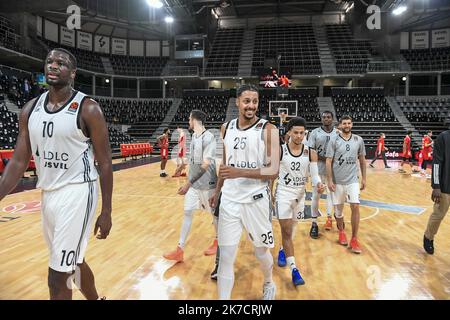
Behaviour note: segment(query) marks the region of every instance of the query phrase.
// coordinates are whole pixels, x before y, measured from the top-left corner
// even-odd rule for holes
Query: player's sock
[[[218,299],[223,300],[228,300],[231,298],[231,294],[234,284],[234,262],[236,257],[238,246],[234,245],[232,246],[220,246],[220,259],[218,271],[217,281],[218,295]]]
[[[186,210],[184,214],[184,217],[182,226],[180,234],[179,244],[178,244],[184,251],[184,247],[191,228],[193,217],[193,211],[191,210]]]
[[[288,265],[289,265],[291,271],[291,273],[293,269],[298,267],[296,266],[295,262],[295,260],[294,256],[290,256],[289,258],[288,256],[286,260]]]
[[[214,216],[213,217],[213,223],[215,231],[216,238],[217,240],[218,230],[218,217]]]
[[[255,248],[255,254],[260,263],[264,276],[264,283],[272,283],[273,281],[272,277],[273,263],[273,258],[271,254],[269,249],[265,247],[257,247],[259,248]]]
[[[330,193],[328,193],[327,196],[327,216],[331,217],[332,216],[333,204]]]
[[[314,188],[311,201],[311,214],[313,219],[318,217],[319,214],[318,209],[319,211],[318,205],[319,207],[320,194]]]

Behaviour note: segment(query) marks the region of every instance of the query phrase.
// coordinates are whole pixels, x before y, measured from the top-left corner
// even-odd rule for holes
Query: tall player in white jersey
[[[92,300],[99,299],[95,285],[94,276],[84,258],[97,204],[98,192],[97,180],[99,175],[102,195],[102,206],[101,213],[96,222],[94,234],[100,229],[97,239],[106,239],[112,226],[111,213],[111,203],[113,180],[111,155],[107,126],[100,106],[93,100],[72,88],[72,84],[76,75],[76,59],[71,53],[63,49],[53,49],[47,56],[45,62],[45,75],[49,90],[26,104],[21,112],[19,121],[20,129],[14,155],[0,180],[0,200],[4,198],[16,185],[26,169],[32,155],[35,159],[38,178],[37,187],[42,189],[42,220],[44,235],[50,254],[48,274],[48,283],[51,299],[72,299],[72,293],[69,277],[74,273],[79,273],[74,277],[81,280],[77,285],[85,297]],[[99,166],[99,174],[94,164],[94,154]]]
[[[166,259],[178,262],[182,262],[184,258],[184,250],[188,235],[189,235],[193,219],[193,214],[195,210],[203,210],[208,211],[212,214],[214,227],[217,235],[217,219],[214,215],[214,211],[209,204],[209,199],[214,192],[217,182],[216,164],[215,160],[216,150],[216,143],[214,135],[204,127],[207,116],[202,110],[192,110],[189,119],[189,128],[195,132],[192,136],[190,147],[190,156],[189,161],[190,165],[187,183],[178,190],[178,195],[184,195],[184,216],[178,244],[176,249],[163,255]],[[218,241],[214,239],[214,243],[203,253],[206,255],[212,255],[216,254]]]
[[[339,244],[347,246],[348,244],[344,228],[343,211],[345,202],[349,203],[351,208],[351,214],[352,236],[349,247],[354,253],[361,253],[361,249],[357,237],[359,229],[360,215],[359,208],[360,198],[359,200],[360,190],[365,190],[366,184],[366,177],[365,148],[363,139],[359,136],[351,133],[353,119],[349,116],[341,116],[340,123],[342,132],[332,138],[327,148],[326,154],[326,158],[327,179],[335,211],[335,216],[339,233]],[[361,185],[359,182],[359,173],[358,162],[362,174]]]
[[[297,286],[305,283],[301,276],[296,264],[294,255],[293,236],[297,219],[300,219],[304,209],[304,196],[306,192],[306,185],[308,181],[308,176],[311,175],[313,187],[318,189],[317,193],[322,193],[324,188],[318,173],[317,160],[317,154],[304,143],[306,128],[306,121],[302,118],[293,118],[289,122],[286,128],[289,138],[289,142],[281,146],[281,151],[280,168],[275,195],[275,212],[280,224],[282,236],[282,246],[279,253],[278,262],[279,266],[284,267],[287,263],[291,270],[293,284]]]
[[[325,184],[327,180],[326,175],[326,157],[325,157],[327,148],[330,141],[338,132],[333,126],[333,113],[330,111],[324,111],[321,115],[322,126],[313,130],[309,135],[308,144],[310,148],[315,150],[318,156],[318,167],[320,178]],[[319,238],[319,229],[317,223],[317,218],[320,216],[319,207],[320,194],[318,193],[316,188],[313,188],[311,205],[312,223],[310,231],[310,237],[314,239]],[[326,187],[327,193],[327,205],[326,209],[327,215],[327,220],[325,224],[325,230],[332,230],[332,214],[333,204],[329,190]]]
[[[223,125],[221,131],[224,143],[223,162],[219,171],[219,178],[215,195],[210,199],[212,207],[216,206],[220,191],[222,192],[219,212],[218,237],[220,252],[220,257],[218,273],[218,299],[230,299],[234,281],[234,264],[243,227],[246,231],[255,248],[255,254],[260,263],[264,275],[263,294],[263,300],[275,300],[276,288],[272,278],[273,260],[269,249],[274,247],[274,238],[272,228],[271,196],[268,183],[278,175],[279,163],[279,133],[277,128],[266,120],[256,117],[259,101],[258,88],[249,84],[245,84],[237,89],[237,97],[236,104],[239,110],[239,117]]]

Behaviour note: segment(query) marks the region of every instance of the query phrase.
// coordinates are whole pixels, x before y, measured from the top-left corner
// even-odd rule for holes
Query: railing
[[[404,61],[372,61],[374,62],[369,62],[367,65],[367,72],[406,72],[410,71],[410,66]]]
[[[186,77],[198,77],[199,75],[199,68],[196,66],[167,66],[163,69],[162,76],[162,77],[166,78],[175,77],[181,77],[179,78]]]

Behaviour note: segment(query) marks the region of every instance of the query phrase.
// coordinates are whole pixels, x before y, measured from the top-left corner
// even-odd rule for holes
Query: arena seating
[[[373,150],[376,146],[376,142],[381,132],[385,133],[386,137],[385,142],[387,147],[399,150],[402,146],[402,142],[406,132],[396,118],[384,96],[383,88],[332,88],[332,99],[338,118],[344,115],[350,115],[353,119],[353,132],[363,137],[368,151]]]
[[[145,57],[131,56],[109,55],[109,59],[113,68],[114,72],[119,75],[140,76],[160,76],[164,67],[169,59],[168,57]]]
[[[34,42],[32,38],[28,39],[30,40],[27,47],[21,46],[21,35],[17,34],[15,29],[10,20],[6,17],[0,16],[0,46],[25,54],[43,59],[46,54],[42,47],[37,46]]]
[[[85,50],[63,45],[58,43],[42,39],[47,44],[50,49],[55,48],[63,48],[69,51],[75,56],[77,60],[78,68],[80,68],[101,73],[105,73],[105,68],[104,70],[103,64],[100,57],[100,54]]]
[[[237,75],[244,31],[242,28],[237,28],[233,29],[221,29],[217,30],[213,44],[207,60],[205,76],[233,76]]]
[[[121,157],[123,157],[125,161],[127,157],[130,157],[135,159],[139,156],[143,156],[142,157],[150,155],[153,151],[153,147],[148,143],[123,143],[125,144],[120,144],[120,151]]]
[[[450,70],[450,46],[445,48],[416,49],[408,50],[402,50],[400,51],[407,61],[413,71],[421,71],[444,70]]]
[[[128,135],[125,134],[110,126],[108,126],[110,144],[112,149],[116,149],[120,147],[121,144],[128,144],[132,143],[133,139]]]
[[[185,91],[183,99],[173,120],[173,124],[186,124],[189,120],[190,112],[194,109],[203,110],[207,115],[206,125],[217,124],[219,125],[225,121],[226,111],[229,98],[229,91],[224,92],[212,90],[203,92],[200,90],[198,91]]]
[[[433,137],[435,137],[440,133],[448,128],[445,123],[450,114],[450,96],[443,97],[397,97],[397,100],[403,112],[407,118],[421,134],[425,135],[427,130],[433,130]]]
[[[277,25],[257,26],[253,57],[252,70],[252,74],[259,75],[259,70],[264,68],[264,62],[266,58],[275,58],[281,54],[280,67],[281,68],[290,70],[292,74],[320,74],[322,73],[317,45],[312,25],[291,25]]]
[[[326,25],[326,29],[329,46],[335,59],[336,69],[337,73],[356,74],[366,73],[367,68],[367,64],[372,53],[372,48],[370,42],[365,40],[358,40],[354,39],[350,26],[345,24],[335,24],[333,25]]]
[[[172,100],[147,100],[125,99],[101,97],[96,98],[102,108],[106,119],[109,122],[117,124],[135,124],[141,122],[161,122],[164,118],[168,110],[172,104]]]
[[[0,100],[0,149],[14,149],[14,148],[18,134],[19,129],[18,118],[17,114],[9,111],[5,104],[3,100]]]
[[[30,81],[31,75],[27,73],[21,72],[19,70],[6,68],[0,68],[0,94],[4,94],[10,101],[14,103],[20,108],[27,102],[34,97],[40,94],[41,89],[37,83]],[[26,78],[28,82],[28,92],[25,92],[25,88],[24,84]]]

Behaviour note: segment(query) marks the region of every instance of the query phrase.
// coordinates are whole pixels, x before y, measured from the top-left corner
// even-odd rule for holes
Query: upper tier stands
[[[445,48],[416,49],[412,50],[401,50],[401,53],[405,58],[413,71],[421,71],[444,70],[450,70],[450,46]]]
[[[78,68],[89,70],[101,73],[105,73],[105,68],[104,70],[103,64],[100,58],[100,54],[85,50],[59,44],[48,40],[44,40],[50,49],[57,48],[63,48],[74,54],[77,60]]]
[[[389,105],[384,96],[383,89],[369,88],[356,88],[352,89],[342,88],[332,88],[332,98],[338,119],[344,115],[350,115],[353,119],[353,132],[361,136],[364,140],[367,148],[372,151],[381,132],[385,133],[386,137],[386,146],[392,148],[401,149],[403,139],[405,135],[405,131],[394,115]]]
[[[427,130],[433,130],[433,137],[437,136],[440,133],[448,128],[445,124],[446,119],[450,116],[450,96],[445,97],[397,97],[397,100],[403,112],[407,118],[421,134],[426,134]]]
[[[258,26],[256,29],[256,35],[254,47],[252,70],[252,74],[258,75],[260,69],[264,67],[265,58],[275,58],[281,55],[280,68],[285,68],[290,70],[292,74],[320,74],[322,73],[317,45],[312,25],[269,25],[267,26]]]
[[[21,44],[21,36],[15,32],[14,27],[9,19],[0,15],[0,46],[35,57],[41,58],[45,57],[45,52],[41,47],[34,45],[31,40],[26,48]]]
[[[169,59],[168,57],[151,57],[129,56],[101,54],[99,53],[81,49],[71,47],[45,40],[49,48],[61,47],[73,53],[77,59],[78,67],[89,70],[101,73],[105,73],[104,66],[101,57],[108,58],[115,74],[119,75],[138,76],[160,76],[164,67]]]
[[[109,59],[113,68],[115,74],[121,75],[136,76],[160,76],[164,67],[169,59],[168,57],[149,57],[129,56],[109,55]]]
[[[172,104],[172,100],[144,100],[122,99],[116,98],[98,97],[97,100],[104,111],[105,118],[108,122],[120,124],[134,124],[140,122],[162,122],[168,110]]]
[[[205,76],[236,76],[238,72],[239,61],[241,52],[241,48],[243,39],[244,29],[240,28],[234,29],[221,29],[217,30],[213,44],[206,65]]]
[[[349,25],[342,24],[326,25],[327,36],[329,45],[335,60],[336,68],[337,73],[354,74],[366,73],[367,68],[367,64],[371,55],[372,50],[370,42],[365,40],[355,40]]]

